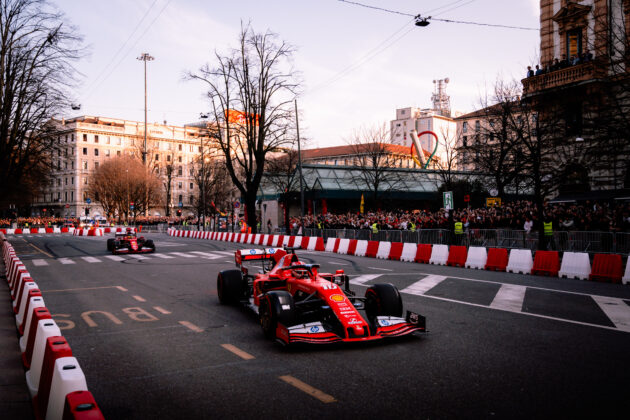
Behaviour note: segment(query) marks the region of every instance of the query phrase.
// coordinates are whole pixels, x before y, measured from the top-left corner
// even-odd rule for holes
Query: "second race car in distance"
[[[154,240],[146,239],[143,236],[137,237],[135,232],[129,227],[126,232],[120,233],[116,233],[114,238],[109,238],[107,241],[107,249],[114,254],[145,253],[150,253],[155,252],[155,245],[153,241]]]
[[[268,248],[264,249],[242,249],[235,252],[236,263],[239,269],[220,271],[217,280],[218,300],[223,304],[243,304],[258,313],[260,324],[265,335],[283,344],[310,343],[360,342],[407,335],[416,332],[426,332],[426,318],[408,310],[404,319],[401,295],[394,285],[387,283],[374,284],[368,287],[364,296],[357,296],[349,287],[349,279],[343,270],[337,270],[335,274],[319,272],[319,265],[302,263],[293,249]],[[260,274],[251,275],[243,263],[252,260],[262,260],[263,270]]]

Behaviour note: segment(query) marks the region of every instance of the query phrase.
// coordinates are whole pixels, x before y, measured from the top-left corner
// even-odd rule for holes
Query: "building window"
[[[95,162],[94,165],[95,169],[98,169],[99,167],[99,162]]]
[[[189,171],[189,176],[193,176],[194,172],[193,173],[193,168],[190,168]]]
[[[69,178],[71,179],[71,185],[74,185],[74,177]]]
[[[110,157],[110,149],[106,149],[105,151],[105,155],[106,157]]]
[[[88,169],[88,162],[86,161],[81,162],[83,163],[83,169],[86,170]]]
[[[480,121],[478,120],[476,121],[475,122],[475,131],[479,131],[480,129]]]
[[[75,140],[74,134],[71,134],[71,142],[74,142]]]
[[[193,197],[192,194],[189,198],[189,203],[192,204],[193,204],[194,195]]]
[[[463,133],[467,133],[468,127],[468,122],[463,122],[463,124],[462,129]]]
[[[57,192],[57,200],[60,201],[61,197],[61,193],[59,192]]]
[[[117,156],[121,156],[121,151],[119,150],[116,152]]]
[[[63,180],[65,181],[65,185],[68,185],[68,178],[67,177]]]
[[[95,156],[99,156],[99,149],[94,149],[94,154]]]
[[[190,186],[191,191],[193,188],[194,190],[194,185],[191,181]]]
[[[183,187],[182,182],[178,182],[178,189],[182,189]],[[180,200],[181,202],[181,197]]]
[[[87,148],[83,148],[83,155],[87,155],[88,153]]]
[[[71,191],[71,201],[75,202],[74,201],[74,191]],[[67,202],[67,197],[66,200]]]
[[[106,139],[106,144],[110,144],[110,136],[107,136]]]
[[[170,162],[171,160],[171,155],[167,155],[167,161]]]
[[[567,58],[570,59],[573,57],[578,57],[578,55],[582,53],[582,33],[581,29],[577,29],[566,32],[566,44]]]
[[[68,199],[68,194],[66,190],[64,193],[65,197],[65,200],[67,203]]]
[[[88,179],[87,177],[83,177],[83,184],[86,185],[88,184]]]
[[[155,154],[155,161],[159,161],[159,154]]]
[[[181,203],[182,203],[183,199],[183,195],[182,197],[181,193],[178,197],[178,202]]]
[[[74,161],[71,161],[71,169],[74,170],[75,168]]]
[[[99,139],[98,135],[95,135],[94,138],[94,143],[99,143]]]
[[[182,160],[182,156],[179,156],[178,158],[178,162],[180,162],[181,164]]]
[[[182,151],[182,144],[179,144],[178,146],[178,150],[181,151]]]
[[[83,134],[83,141],[86,142],[87,142],[87,134]]]
[[[182,166],[178,166],[178,176],[182,176],[183,174],[183,170]]]
[[[467,147],[467,144],[468,136],[464,136],[463,135],[462,140],[463,147]]]

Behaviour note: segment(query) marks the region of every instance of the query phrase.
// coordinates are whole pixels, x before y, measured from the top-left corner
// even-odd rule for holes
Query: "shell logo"
[[[330,296],[330,300],[334,301],[335,302],[343,302],[345,299],[345,297],[341,295],[337,294]]]

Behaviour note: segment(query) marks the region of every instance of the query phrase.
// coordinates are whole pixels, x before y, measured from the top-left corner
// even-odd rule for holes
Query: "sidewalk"
[[[25,372],[22,365],[18,338],[9,291],[6,287],[6,279],[3,274],[0,280],[3,284],[0,288],[0,415],[3,420],[13,420],[34,419],[32,408],[31,399],[26,385]],[[0,263],[0,270],[4,275],[4,265]]]

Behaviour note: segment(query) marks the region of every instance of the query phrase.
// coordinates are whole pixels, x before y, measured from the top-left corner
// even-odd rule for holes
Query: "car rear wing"
[[[274,258],[275,253],[282,250],[282,248],[264,248],[260,249],[242,249],[235,251],[235,261],[237,266],[240,266],[243,262],[247,261],[256,260],[270,260]]]

